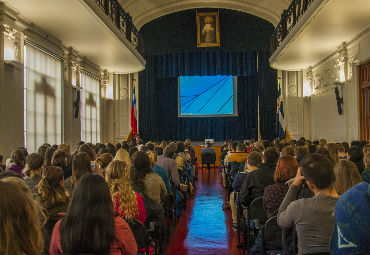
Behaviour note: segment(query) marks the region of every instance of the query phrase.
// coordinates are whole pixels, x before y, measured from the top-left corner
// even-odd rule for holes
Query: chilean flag
[[[134,86],[133,91],[132,103],[131,112],[131,121],[132,135],[135,136],[137,135],[137,128],[136,107],[135,89],[135,87]]]

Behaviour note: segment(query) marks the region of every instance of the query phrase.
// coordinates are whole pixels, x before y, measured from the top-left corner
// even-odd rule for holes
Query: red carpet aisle
[[[215,254],[219,255],[226,254],[242,254],[241,250],[237,250],[237,233],[232,229],[231,210],[223,211],[222,208],[223,201],[226,197],[224,190],[223,192],[221,177],[218,172],[211,170],[210,175],[206,169],[203,174],[199,170],[198,179],[195,196],[188,199],[187,208],[183,213],[174,232],[167,251],[167,255],[204,254]]]

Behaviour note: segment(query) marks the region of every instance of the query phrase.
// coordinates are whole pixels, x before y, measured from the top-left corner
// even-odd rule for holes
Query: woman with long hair
[[[129,169],[131,169],[131,161],[130,156],[127,150],[123,149],[119,149],[116,153],[116,154],[114,158],[114,160],[118,160],[123,161],[127,164]]]
[[[42,174],[44,164],[44,160],[41,154],[37,153],[32,153],[26,157],[26,166],[23,172],[26,176],[24,179],[27,186],[31,189],[32,193],[35,193],[35,189],[36,185],[38,185],[42,178],[41,176]]]
[[[41,228],[40,220],[41,210],[38,204],[32,197],[31,191],[28,188],[22,179],[14,177],[7,177],[0,180],[0,254],[42,254],[44,245]]]
[[[53,165],[51,163],[53,155],[56,150],[56,149],[52,147],[48,147],[46,150],[45,155],[45,166],[49,166]]]
[[[61,168],[63,170],[64,176],[65,179],[69,178],[72,174],[72,172],[71,168],[68,167],[68,159],[66,154],[64,150],[59,149],[54,152],[52,157],[51,164],[53,166],[57,166]]]
[[[109,188],[112,198],[114,210],[115,215],[129,219],[135,218],[144,224],[146,217],[146,213],[143,201],[143,199],[140,194],[134,191],[131,185],[130,170],[126,162],[118,160],[113,160],[109,165],[106,171],[105,178]]]
[[[34,197],[35,199],[40,205],[43,208],[47,211],[47,223],[46,230],[50,233],[60,216],[57,214],[66,212],[70,199],[69,194],[65,191],[64,186],[64,181],[63,172],[60,167],[53,166],[49,166],[43,171],[42,175],[42,179],[36,187],[36,193]]]
[[[108,166],[113,160],[113,158],[111,154],[109,153],[104,153],[100,155],[99,156],[95,163],[95,168],[98,168],[99,170],[99,174],[102,174],[100,175],[105,176],[106,169]]]
[[[156,202],[161,206],[163,201],[164,201],[167,194],[167,190],[165,185],[163,181],[160,176],[153,171],[151,161],[148,155],[144,152],[139,151],[134,154],[133,157],[134,170],[133,173],[133,182],[134,188],[137,192],[141,192]]]
[[[23,150],[21,149],[17,149],[13,151],[11,155],[11,159],[12,165],[5,171],[8,172],[13,172],[18,174],[23,177],[23,173],[22,173],[25,167],[26,161],[25,163],[26,156]]]
[[[351,161],[345,160],[341,160],[335,165],[334,170],[336,176],[336,180],[335,187],[338,194],[341,195],[354,186],[359,183],[363,181],[357,167],[355,163]]]
[[[338,152],[337,147],[337,145],[333,143],[329,143],[324,146],[328,151],[332,158],[335,164],[339,162]]]
[[[78,182],[66,214],[62,220],[57,222],[53,231],[49,252],[51,254],[128,254],[136,255],[138,250],[136,242],[132,232],[128,224],[120,217],[115,217],[114,215],[111,197],[108,186],[103,177],[97,174],[87,174]]]
[[[91,163],[89,155],[85,152],[79,152],[73,156],[72,163],[72,176],[65,181],[65,189],[71,194],[72,194],[75,186],[76,186],[77,182],[80,178],[86,174],[91,173],[92,173],[92,170]]]

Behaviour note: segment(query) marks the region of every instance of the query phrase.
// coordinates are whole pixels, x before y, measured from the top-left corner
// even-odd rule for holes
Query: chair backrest
[[[129,225],[134,236],[138,247],[139,249],[141,248],[145,248],[149,245],[146,244],[148,243],[147,240],[146,230],[143,224],[138,220],[134,218],[132,219],[125,219],[125,220],[128,224]]]
[[[264,236],[263,236],[265,244],[270,244],[274,246],[276,248],[280,250],[282,250],[282,230],[280,226],[278,225],[277,220],[277,216],[273,216],[266,221],[264,228]]]
[[[267,217],[263,207],[263,196],[261,196],[256,198],[251,202],[251,203],[249,207],[249,219],[260,224],[262,224],[266,221]]]
[[[202,152],[201,155],[202,163],[213,163],[211,164],[215,163],[216,159],[216,155],[212,153],[204,152]]]

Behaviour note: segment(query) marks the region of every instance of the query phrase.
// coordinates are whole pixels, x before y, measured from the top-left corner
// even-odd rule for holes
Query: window
[[[24,71],[24,123],[25,145],[30,152],[35,152],[43,143],[57,144],[61,144],[61,113],[62,115],[61,104],[62,82],[61,78],[62,72],[60,60],[44,51],[40,50],[29,44],[24,47],[25,62]]]
[[[100,140],[100,85],[99,80],[88,74],[89,73],[82,72],[80,76],[82,90],[81,91],[81,136],[82,140],[86,142],[90,142],[94,144],[101,141]]]

